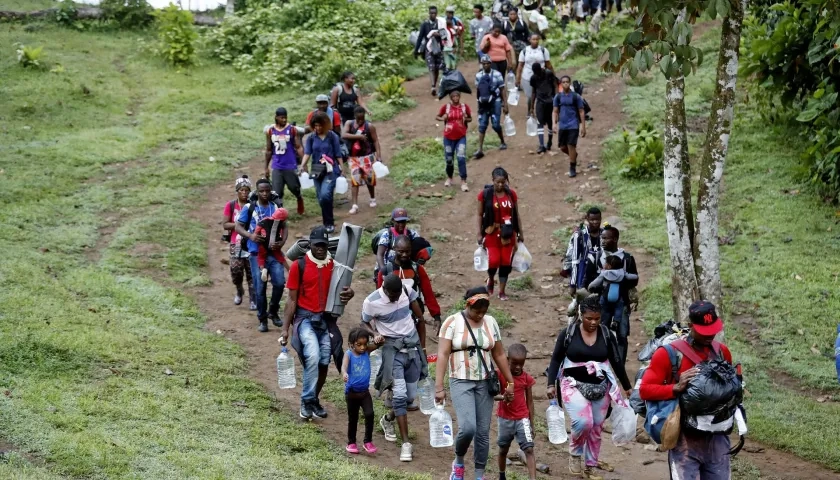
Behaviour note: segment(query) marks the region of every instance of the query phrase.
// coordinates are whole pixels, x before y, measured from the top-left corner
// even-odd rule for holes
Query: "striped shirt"
[[[403,289],[397,301],[391,302],[382,287],[373,292],[364,300],[362,310],[362,321],[368,323],[375,321],[374,327],[378,333],[386,337],[407,337],[412,335],[416,329],[409,304],[418,298],[417,292],[412,289]]]
[[[443,323],[440,332],[440,338],[451,340],[452,344],[452,352],[449,358],[449,366],[450,378],[465,380],[482,380],[486,378],[488,373],[484,370],[481,360],[475,353],[471,353],[469,349],[476,345],[466,326],[466,321],[461,312],[448,317]],[[501,333],[496,321],[491,315],[484,315],[481,328],[472,328],[487,367],[492,369],[492,356],[490,352],[497,341],[501,341]]]

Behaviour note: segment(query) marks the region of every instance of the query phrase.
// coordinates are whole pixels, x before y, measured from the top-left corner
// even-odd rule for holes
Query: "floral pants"
[[[571,435],[569,448],[571,456],[584,456],[585,466],[597,467],[601,444],[601,435],[603,427],[610,404],[610,396],[606,395],[601,399],[594,401],[584,398],[570,378],[563,378],[560,385],[563,405],[571,421]]]

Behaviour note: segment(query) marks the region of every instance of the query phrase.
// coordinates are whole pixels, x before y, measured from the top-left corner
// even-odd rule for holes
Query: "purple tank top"
[[[279,170],[294,170],[298,167],[294,147],[294,136],[297,133],[291,133],[295,126],[289,125],[279,131],[275,125],[270,127],[269,132],[272,144],[272,153],[271,168]]]

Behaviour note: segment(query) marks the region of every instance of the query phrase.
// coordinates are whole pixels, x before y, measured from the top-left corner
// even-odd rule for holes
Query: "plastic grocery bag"
[[[518,272],[523,273],[527,271],[530,267],[532,263],[532,256],[525,246],[524,242],[519,242],[517,250],[512,259],[511,265],[514,270]]]
[[[617,404],[613,403],[611,416],[613,429],[612,436],[612,441],[617,447],[628,443],[634,440],[636,436],[636,415],[632,408],[628,406],[624,407]]]

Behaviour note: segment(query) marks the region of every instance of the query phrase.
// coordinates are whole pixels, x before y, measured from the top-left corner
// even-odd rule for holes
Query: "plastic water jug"
[[[372,389],[374,387],[375,381],[382,364],[382,358],[380,350],[375,350],[369,354],[371,376],[369,385]]]
[[[430,445],[436,448],[451,447],[454,443],[452,419],[450,415],[444,408],[444,404],[438,404],[429,419]]]
[[[488,254],[486,250],[483,246],[479,246],[474,253],[474,267],[476,271],[483,272],[488,270],[489,266],[489,259]]]
[[[548,434],[550,443],[555,444],[562,444],[566,442],[568,438],[565,426],[565,417],[563,412],[556,399],[552,399],[548,408],[546,411],[546,416],[548,427]]]
[[[516,130],[514,122],[510,115],[505,115],[504,126],[505,135],[509,137],[516,135]]]
[[[431,380],[431,377],[426,377],[418,386],[418,391],[420,402],[420,409],[423,414],[430,415],[435,412],[434,385]]]
[[[838,334],[837,338],[835,342],[835,361],[837,374],[838,382],[840,382],[840,325],[839,323],[837,328]]]
[[[279,388],[286,389],[295,388],[296,384],[296,379],[294,361],[287,348],[283,347],[276,360],[277,366],[278,382]]]
[[[390,171],[388,167],[381,162],[379,160],[373,164],[373,170],[377,178],[382,178],[388,175]]]
[[[302,172],[299,177],[299,180],[301,185],[301,189],[306,189],[315,187],[314,186],[314,181],[312,180],[307,172]]]
[[[529,116],[526,125],[526,135],[532,137],[537,136],[538,132],[538,122],[533,116]]]
[[[343,194],[347,192],[348,190],[348,183],[345,177],[340,176],[336,179],[335,192],[335,193],[339,194]]]
[[[509,90],[515,90],[516,88],[516,76],[513,71],[511,71],[507,73],[506,78],[506,88]]]
[[[513,88],[509,89],[508,100],[508,104],[512,106],[517,106],[519,101],[520,95],[519,89]]]

